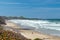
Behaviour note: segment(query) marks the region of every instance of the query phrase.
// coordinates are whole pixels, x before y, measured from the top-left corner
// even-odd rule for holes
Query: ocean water
[[[60,20],[21,20],[16,19],[12,20],[8,20],[15,23],[19,25],[20,25],[21,28],[30,29],[32,29],[39,32],[50,35],[56,36],[60,36]]]

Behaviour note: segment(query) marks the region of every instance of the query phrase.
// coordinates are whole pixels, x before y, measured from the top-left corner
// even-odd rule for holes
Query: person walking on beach
[[[32,33],[33,35],[33,32]]]

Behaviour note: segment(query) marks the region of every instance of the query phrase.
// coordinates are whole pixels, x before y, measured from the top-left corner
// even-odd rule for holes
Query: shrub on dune
[[[36,38],[33,40],[41,40],[43,39]]]

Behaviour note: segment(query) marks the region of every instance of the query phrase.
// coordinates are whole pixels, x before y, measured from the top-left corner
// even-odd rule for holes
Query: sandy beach
[[[20,33],[25,36],[25,37],[33,40],[33,39],[38,38],[45,40],[60,40],[60,37],[53,36],[40,33],[36,32],[32,30],[20,30]]]
[[[22,30],[24,29],[20,30],[17,30],[17,28],[21,28],[16,24],[8,21],[6,21],[7,25],[5,25],[6,29],[9,28],[8,30],[11,31],[18,33],[19,33],[23,36],[29,39],[33,39],[32,40],[36,38],[39,38],[45,40],[60,40],[60,37],[53,36],[44,34],[31,30]]]

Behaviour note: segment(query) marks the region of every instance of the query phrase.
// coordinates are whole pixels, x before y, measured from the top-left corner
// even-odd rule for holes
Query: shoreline
[[[60,40],[60,37],[52,36],[52,35],[46,35],[46,34],[42,34],[42,33],[33,30],[23,30],[22,28],[21,30],[16,30],[17,28],[20,28],[20,27],[18,27],[18,25],[12,22],[9,22],[7,21],[6,23],[8,24],[6,25],[7,27],[11,27],[12,29],[11,30],[10,29],[8,29],[9,31],[13,31],[13,32],[20,33],[21,35],[29,39],[32,39],[32,40],[36,38],[40,38],[40,39],[46,39],[46,40]],[[13,30],[14,28],[15,30]],[[16,29],[15,28],[16,28]],[[17,32],[16,31],[17,31]]]

